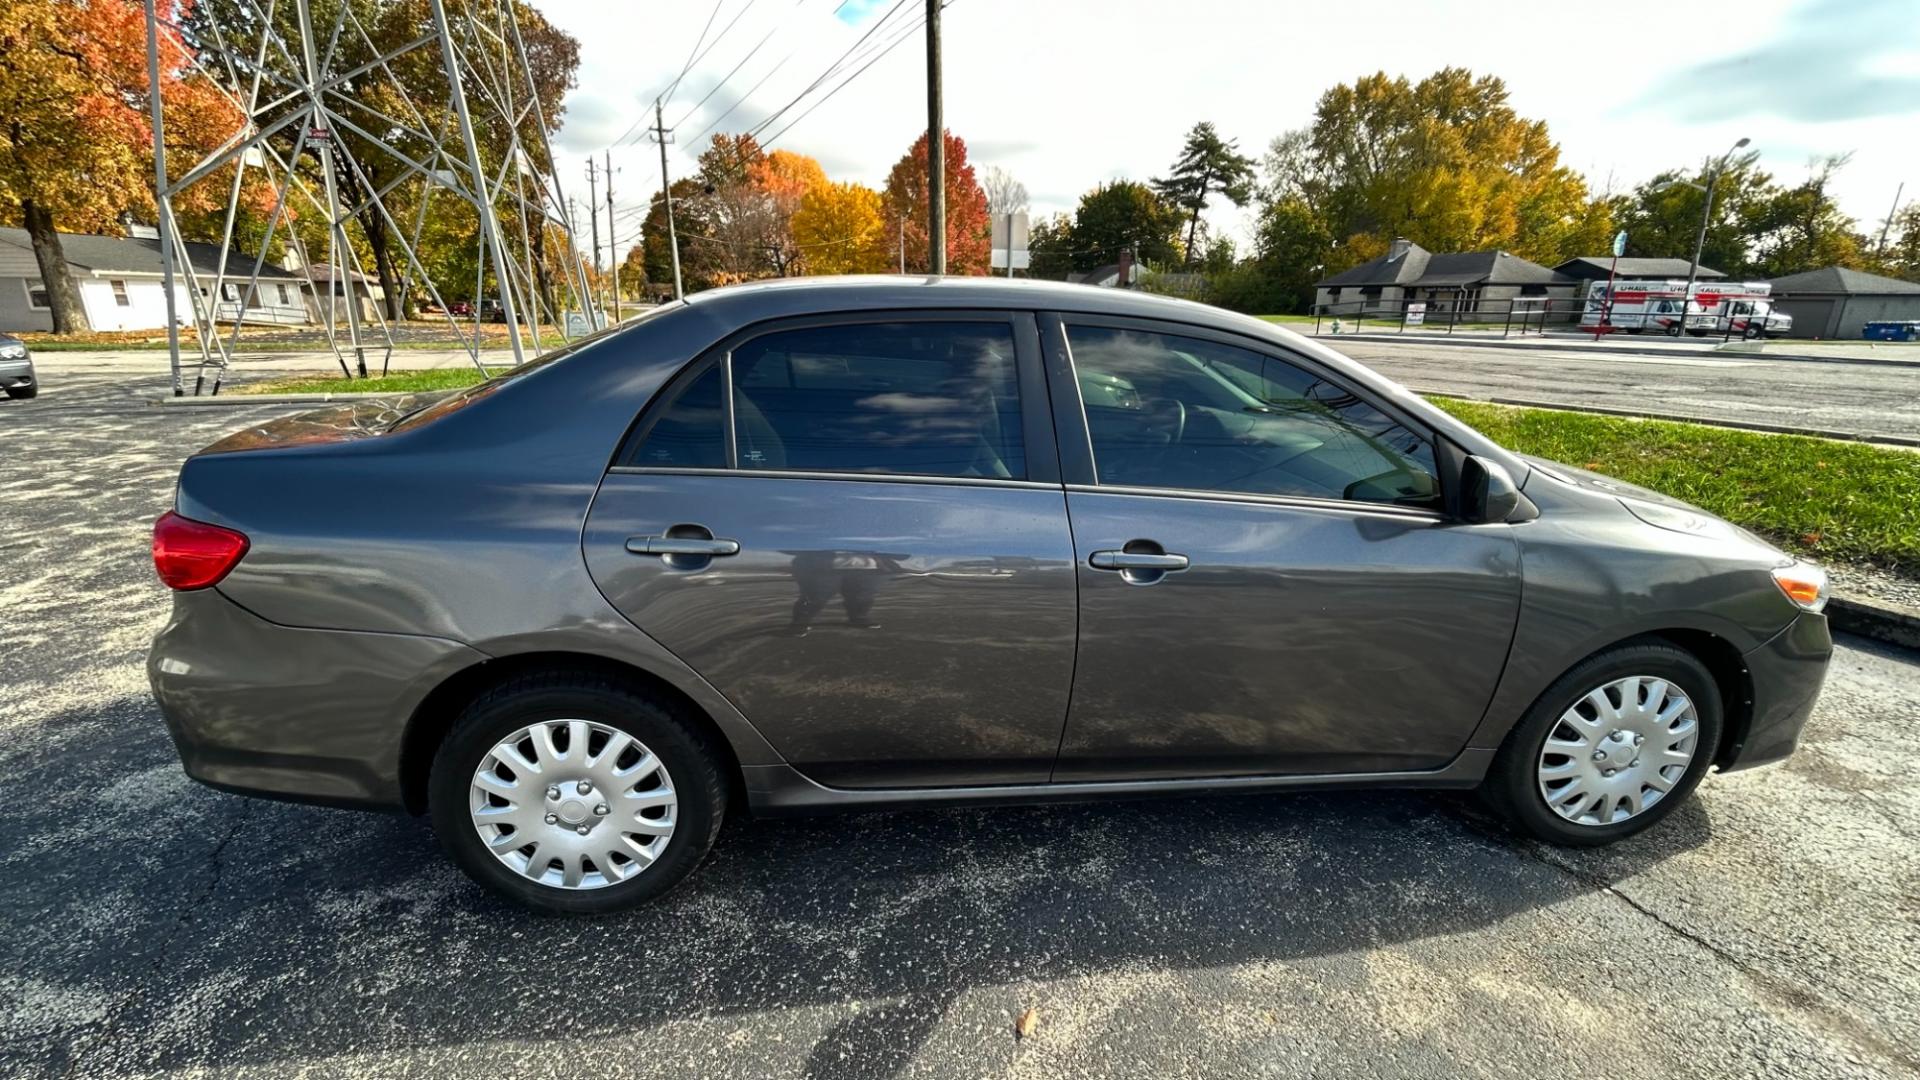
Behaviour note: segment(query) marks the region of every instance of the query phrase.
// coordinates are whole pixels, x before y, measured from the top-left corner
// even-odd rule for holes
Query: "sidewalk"
[[[169,370],[168,354],[163,350],[59,351],[34,354],[35,367],[47,374],[112,374],[165,375]],[[231,382],[307,372],[339,372],[339,363],[331,352],[320,350],[308,352],[274,352],[237,355],[222,381]],[[472,366],[470,354],[458,349],[395,349],[386,368],[391,371],[409,371]],[[503,349],[481,351],[481,362],[493,368],[512,366],[512,352]],[[190,386],[201,370],[197,358],[182,357],[182,375]],[[384,357],[372,351],[367,358],[370,372],[379,374]],[[208,368],[205,373],[210,381],[216,369]]]

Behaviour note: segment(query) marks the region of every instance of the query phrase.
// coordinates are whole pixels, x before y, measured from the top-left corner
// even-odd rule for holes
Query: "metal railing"
[[[1566,298],[1527,296],[1488,300],[1464,293],[1454,297],[1385,299],[1372,297],[1314,305],[1314,335],[1320,335],[1329,319],[1336,324],[1335,332],[1345,332],[1349,319],[1356,333],[1370,320],[1383,329],[1404,332],[1409,326],[1452,334],[1463,325],[1490,331],[1498,329],[1501,337],[1545,333],[1549,323],[1577,322],[1582,303]]]

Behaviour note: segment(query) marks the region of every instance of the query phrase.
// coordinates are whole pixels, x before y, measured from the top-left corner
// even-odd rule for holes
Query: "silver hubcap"
[[[628,880],[654,863],[670,842],[677,820],[677,798],[667,769],[645,745],[616,729],[590,721],[571,719],[530,724],[497,743],[477,767],[470,786],[470,816],[480,838],[497,859],[517,873],[540,884],[570,890],[598,888]]]
[[[1614,680],[1591,691],[1563,713],[1548,734],[1538,762],[1538,787],[1548,806],[1565,820],[1584,825],[1607,825],[1629,820],[1655,805],[1680,783],[1694,757],[1699,726],[1694,704],[1680,688],[1657,677],[1636,675]]]

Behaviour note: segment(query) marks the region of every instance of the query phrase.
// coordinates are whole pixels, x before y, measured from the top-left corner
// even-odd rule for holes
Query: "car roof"
[[[685,302],[723,319],[744,321],[802,311],[938,308],[998,308],[1065,311],[1231,325],[1270,325],[1217,307],[1143,292],[1046,281],[984,277],[884,275],[851,275],[771,279],[722,287],[691,295]]]

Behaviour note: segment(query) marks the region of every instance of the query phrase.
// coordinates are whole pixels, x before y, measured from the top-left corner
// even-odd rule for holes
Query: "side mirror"
[[[1501,464],[1483,457],[1470,455],[1466,457],[1461,470],[1462,491],[1461,512],[1466,521],[1476,524],[1531,520],[1538,512],[1519,490],[1511,475]],[[1523,506],[1527,512],[1521,513]]]

